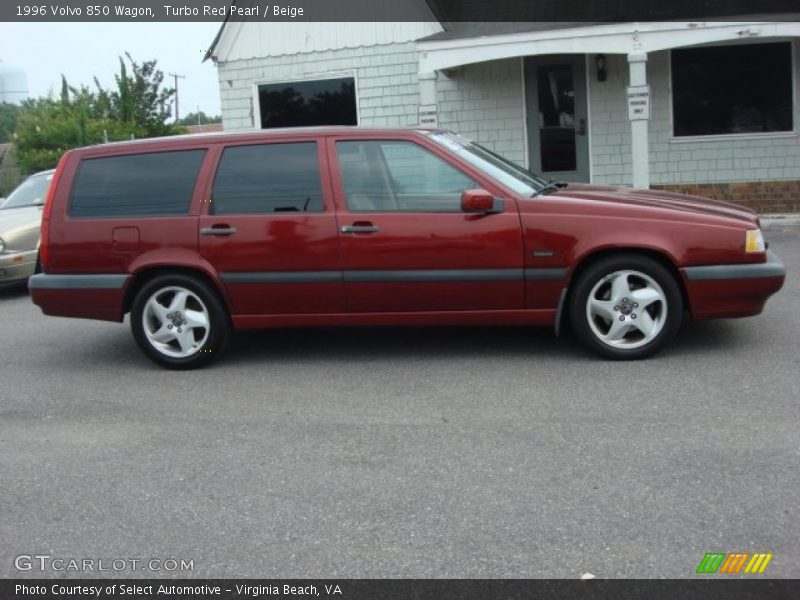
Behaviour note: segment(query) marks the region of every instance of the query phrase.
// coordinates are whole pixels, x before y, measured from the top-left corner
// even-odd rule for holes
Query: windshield
[[[35,175],[30,177],[17,187],[8,197],[0,208],[4,209],[35,205],[43,205],[48,188],[53,175],[50,173],[45,175]]]
[[[438,143],[498,181],[523,196],[530,198],[548,185],[547,181],[535,175],[526,169],[475,143],[459,135],[447,132],[433,132],[427,134],[429,138]]]

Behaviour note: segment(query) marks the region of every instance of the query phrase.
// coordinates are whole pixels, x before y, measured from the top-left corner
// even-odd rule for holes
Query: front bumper
[[[30,250],[32,251],[14,252],[7,252],[0,255],[0,284],[25,280],[35,273],[38,250]]]
[[[786,267],[774,252],[768,250],[765,263],[713,265],[686,267],[681,270],[688,295],[692,316],[697,319],[707,319],[752,316],[761,313],[768,298],[782,288],[786,274]]]

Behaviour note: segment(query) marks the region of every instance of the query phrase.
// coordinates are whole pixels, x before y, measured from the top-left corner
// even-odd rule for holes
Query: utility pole
[[[175,88],[175,123],[177,124],[179,120],[178,83],[178,79],[185,79],[185,75],[174,73],[170,73],[168,74],[174,78]]]

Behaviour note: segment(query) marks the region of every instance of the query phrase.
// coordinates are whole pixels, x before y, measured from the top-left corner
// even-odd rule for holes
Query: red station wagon
[[[766,247],[755,213],[737,205],[671,193],[580,184],[549,183],[482,147],[448,131],[313,128],[185,136],[117,143],[69,151],[60,161],[44,209],[40,255],[42,271],[29,281],[33,301],[48,315],[121,321],[128,312],[134,338],[147,357],[168,368],[191,368],[207,363],[223,351],[231,329],[327,325],[554,325],[569,322],[579,339],[602,356],[617,359],[643,358],[659,350],[677,333],[685,309],[696,319],[757,315],[784,281],[785,267]]]

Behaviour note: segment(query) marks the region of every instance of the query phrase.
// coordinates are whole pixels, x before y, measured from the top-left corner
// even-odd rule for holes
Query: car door
[[[222,148],[215,176],[210,186],[210,197],[199,220],[199,245],[201,254],[216,268],[237,315],[344,313],[344,301],[337,227],[327,170],[319,168],[325,151],[316,139],[286,140],[232,144]]]
[[[461,211],[461,195],[464,190],[487,187],[439,150],[429,147],[415,138],[380,139],[343,137],[329,139],[329,154],[337,206],[347,309],[351,312],[463,311],[517,309],[523,307],[523,253],[519,216],[513,198],[502,199],[500,211],[492,214],[469,214]]]

